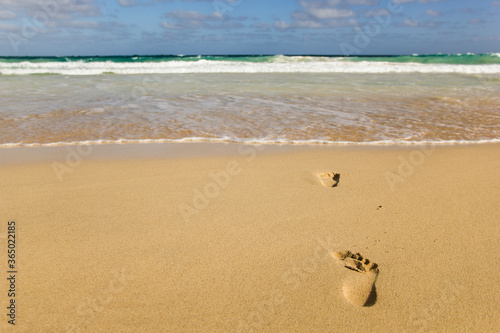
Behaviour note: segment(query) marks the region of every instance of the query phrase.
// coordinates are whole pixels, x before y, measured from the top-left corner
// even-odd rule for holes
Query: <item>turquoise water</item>
[[[398,63],[444,64],[456,65],[460,64],[467,65],[500,64],[500,55],[492,53],[490,54],[444,54],[422,55],[379,56],[353,56],[349,57],[330,55],[319,56],[295,55],[286,56],[282,55],[189,55],[166,55],[144,56],[135,55],[129,56],[97,56],[83,57],[79,56],[57,57],[0,57],[0,62],[5,63],[13,63],[28,62],[33,63],[56,62],[76,62],[78,61],[87,63],[96,62],[132,63],[147,62],[157,62],[180,61],[193,62],[202,60],[213,61],[226,61],[239,62],[262,63],[270,63],[284,61],[288,60],[293,61],[299,58],[303,61],[334,61],[357,62],[364,61]]]
[[[187,56],[126,56],[80,57],[8,57],[0,58],[0,75],[35,75],[46,74],[74,75],[133,74],[174,74],[197,73],[450,73],[473,74],[500,74],[500,58],[498,54],[483,54],[477,55],[467,54],[463,55],[364,56],[360,57],[318,56],[296,55],[292,56],[280,55],[252,55],[230,56],[223,55]]]

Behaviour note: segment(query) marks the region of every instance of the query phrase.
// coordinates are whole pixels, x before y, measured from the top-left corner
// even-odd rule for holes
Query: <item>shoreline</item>
[[[329,151],[372,151],[397,150],[404,151],[432,147],[440,149],[468,147],[492,147],[499,146],[500,142],[481,142],[429,143],[425,142],[404,144],[327,144],[315,143],[311,144],[305,143],[298,144],[284,143],[259,144],[251,143],[189,141],[187,142],[154,142],[108,143],[90,144],[84,143],[58,144],[27,146],[18,146],[0,147],[0,165],[19,163],[45,162],[54,160],[66,155],[74,155],[82,159],[111,159],[116,158],[123,159],[146,158],[187,157],[211,157],[234,155],[240,155],[247,148],[255,149],[260,152],[277,153],[324,150]]]
[[[292,140],[282,141],[278,140],[272,141],[257,140],[253,141],[236,140],[232,140],[221,138],[185,138],[181,139],[149,139],[127,140],[123,139],[115,140],[94,140],[67,142],[39,143],[8,143],[0,144],[0,149],[17,148],[56,147],[64,146],[113,145],[122,145],[169,144],[231,144],[254,145],[271,145],[284,146],[288,145],[295,146],[356,146],[409,146],[432,145],[446,146],[451,145],[461,145],[490,144],[499,143],[500,139],[485,139],[472,141],[464,140],[417,141],[392,140],[372,141],[363,142],[345,141],[309,140]]]
[[[386,331],[495,331],[500,323],[497,312],[498,268],[484,269],[484,256],[500,257],[498,222],[500,218],[497,199],[500,194],[500,144],[433,146],[333,146],[251,145],[200,143],[134,145],[96,145],[88,153],[84,146],[71,146],[0,149],[0,220],[16,222],[19,248],[18,261],[16,330],[28,331],[215,332],[279,331],[336,332]],[[333,253],[347,250],[359,253],[378,265],[374,296],[369,306],[358,306],[348,292],[359,290],[358,278],[365,275],[346,261],[338,265]],[[3,319],[0,330],[10,332],[10,326]],[[8,297],[0,297],[0,306],[7,308]],[[0,236],[0,247],[7,248],[6,239]],[[0,290],[7,288],[7,279],[3,279]]]

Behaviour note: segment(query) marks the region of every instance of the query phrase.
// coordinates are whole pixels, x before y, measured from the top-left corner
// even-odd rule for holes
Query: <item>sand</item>
[[[428,147],[424,146],[391,147],[263,146],[188,143],[155,145],[104,145],[91,147],[16,148],[0,149],[0,240],[1,262],[0,305],[3,310],[1,332],[415,332],[421,331],[480,332],[499,331],[500,270],[495,262],[500,256],[500,208],[500,144]],[[16,222],[15,327],[8,323],[7,223]],[[338,251],[352,251],[349,259],[338,255]],[[370,271],[376,262],[376,273]]]

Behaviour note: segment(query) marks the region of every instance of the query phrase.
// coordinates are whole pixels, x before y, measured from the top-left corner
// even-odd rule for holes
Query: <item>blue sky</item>
[[[176,54],[376,54],[475,53],[500,52],[500,0],[245,0],[0,0],[0,56],[48,55]]]

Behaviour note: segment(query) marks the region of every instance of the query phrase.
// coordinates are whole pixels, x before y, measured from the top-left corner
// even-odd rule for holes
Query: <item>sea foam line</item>
[[[30,62],[10,63],[0,63],[0,74],[7,75],[51,74],[72,75],[99,75],[108,73],[119,74],[185,74],[208,73],[372,73],[376,74],[383,73],[447,73],[470,74],[500,74],[500,64],[474,65],[429,64],[413,63],[398,63],[362,61],[358,62],[338,61],[325,62],[321,61],[299,62],[271,62],[260,63],[229,61],[210,61],[202,59],[192,62],[179,61],[157,62],[127,63],[118,63],[109,61],[88,63],[83,61],[34,63]]]
[[[107,140],[92,140],[64,142],[42,143],[8,143],[0,144],[0,148],[33,147],[77,146],[82,145],[126,144],[174,143],[204,143],[228,143],[258,145],[272,144],[285,145],[345,145],[366,146],[389,145],[438,145],[477,144],[500,143],[500,138],[480,140],[428,140],[416,141],[394,140],[385,140],[361,142],[349,141],[335,141],[311,139],[307,140],[297,140],[277,139],[273,140],[261,139],[234,139],[227,137],[219,138],[187,137],[180,139],[129,139]]]

